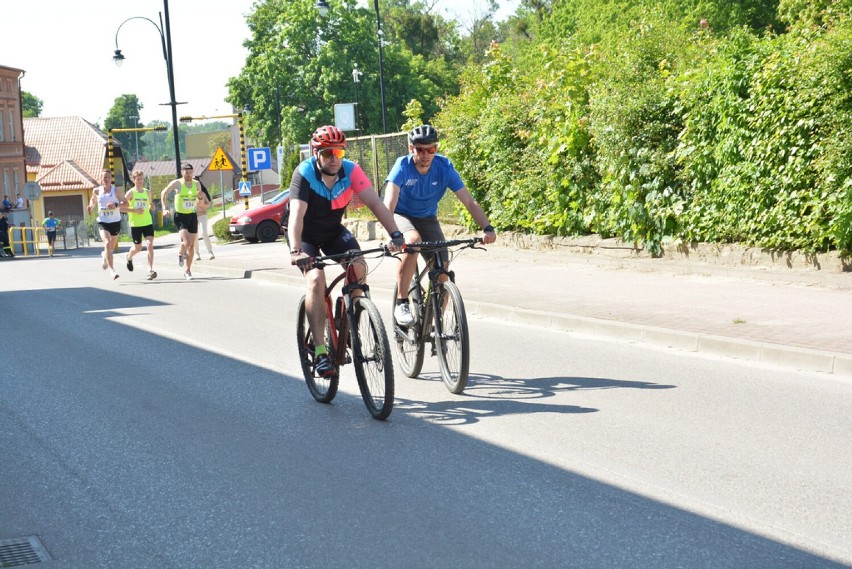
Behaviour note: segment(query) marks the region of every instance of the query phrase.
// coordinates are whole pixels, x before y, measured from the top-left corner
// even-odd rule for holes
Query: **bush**
[[[214,235],[220,243],[229,242],[235,240],[229,230],[230,218],[221,218],[214,223],[212,230]]]

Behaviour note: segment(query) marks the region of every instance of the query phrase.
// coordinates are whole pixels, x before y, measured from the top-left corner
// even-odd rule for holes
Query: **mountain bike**
[[[415,321],[409,326],[400,326],[392,316],[394,341],[403,373],[410,378],[417,377],[422,368],[426,342],[431,343],[431,356],[438,356],[442,381],[453,394],[460,394],[467,385],[470,355],[467,318],[461,294],[454,281],[454,272],[447,269],[441,254],[441,250],[448,250],[453,255],[466,248],[486,250],[475,245],[482,242],[481,238],[466,239],[435,242],[423,242],[408,244],[403,252],[411,253],[428,252],[431,256],[421,271],[419,261],[408,290],[410,309]],[[398,292],[395,285],[393,295],[393,306],[395,306]],[[443,274],[448,278],[442,282],[440,278]]]
[[[392,412],[394,400],[394,372],[388,339],[380,313],[370,298],[368,285],[357,281],[352,261],[358,257],[376,253],[389,254],[385,247],[366,250],[353,250],[338,254],[314,257],[302,260],[298,264],[322,269],[331,264],[341,263],[344,270],[327,285],[324,294],[326,317],[325,343],[338,372],[330,377],[321,377],[315,373],[315,342],[310,329],[304,295],[299,304],[297,326],[298,353],[305,380],[312,395],[318,402],[331,403],[338,390],[340,370],[344,364],[353,363],[358,384],[363,400],[373,418],[384,421]],[[332,291],[345,279],[338,296],[332,303]],[[352,295],[356,291],[360,291],[361,295]]]

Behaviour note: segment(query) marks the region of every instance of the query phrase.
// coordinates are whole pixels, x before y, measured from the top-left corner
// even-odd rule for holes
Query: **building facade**
[[[24,74],[23,70],[0,65],[0,197],[8,195],[10,200],[14,204],[24,185],[27,181],[25,163],[22,99],[20,80]]]

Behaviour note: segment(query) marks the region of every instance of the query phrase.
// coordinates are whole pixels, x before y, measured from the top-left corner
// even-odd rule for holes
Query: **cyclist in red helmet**
[[[483,243],[490,244],[496,240],[496,234],[485,213],[467,189],[450,160],[438,153],[438,133],[432,125],[419,125],[408,133],[409,154],[398,159],[388,175],[384,203],[393,212],[397,224],[405,234],[406,242],[411,243],[422,241],[444,241],[444,236],[437,217],[438,205],[448,187],[469,212],[474,221],[483,229]],[[408,326],[414,322],[406,292],[416,267],[416,255],[410,254],[404,256],[397,269],[397,289],[404,298],[398,298],[394,311],[394,318],[400,326]],[[446,252],[442,252],[443,262],[448,263]]]
[[[341,253],[360,248],[356,238],[342,225],[342,218],[346,207],[355,195],[370,209],[386,229],[391,238],[390,249],[396,252],[403,244],[403,235],[399,230],[390,211],[386,208],[372,187],[370,180],[357,164],[345,158],[346,139],[343,132],[335,126],[323,126],[315,130],[310,141],[312,156],[300,163],[293,173],[290,186],[290,212],[288,230],[291,264],[296,264],[300,258]],[[306,306],[314,339],[325,338],[326,319],[324,303],[325,275],[321,269],[311,268],[304,270],[307,285]],[[324,344],[317,344],[316,348],[316,370],[319,375],[330,376],[335,374],[336,370]],[[353,263],[360,282],[365,282],[367,268],[363,258]]]

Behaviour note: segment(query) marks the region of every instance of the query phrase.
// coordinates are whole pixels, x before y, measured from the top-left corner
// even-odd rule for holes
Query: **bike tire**
[[[337,394],[339,382],[339,374],[329,377],[319,377],[314,374],[314,340],[310,330],[305,304],[305,297],[303,296],[299,304],[297,326],[297,342],[299,358],[306,384],[311,394],[317,402],[330,403]],[[329,332],[327,328],[326,333],[326,344],[329,350],[329,354],[334,360],[333,348],[330,341]]]
[[[353,357],[357,381],[365,404],[373,418],[383,421],[391,414],[394,402],[394,377],[392,357],[386,332],[379,312],[371,300],[365,297],[352,298],[354,319],[352,334]]]
[[[406,377],[413,378],[418,376],[422,368],[425,349],[424,340],[418,333],[422,326],[420,312],[420,306],[422,302],[422,295],[416,279],[412,279],[408,297],[411,310],[415,318],[414,323],[406,328],[398,325],[393,315],[393,310],[396,305],[398,290],[396,286],[394,287],[392,305],[391,319],[394,338],[393,343],[397,352],[400,367]]]
[[[469,333],[465,310],[460,292],[454,282],[448,281],[439,285],[436,291],[437,295],[438,305],[441,309],[440,319],[435,317],[435,331],[438,356],[442,379],[449,391],[455,394],[459,394],[463,392],[468,380],[470,351],[469,346]]]

